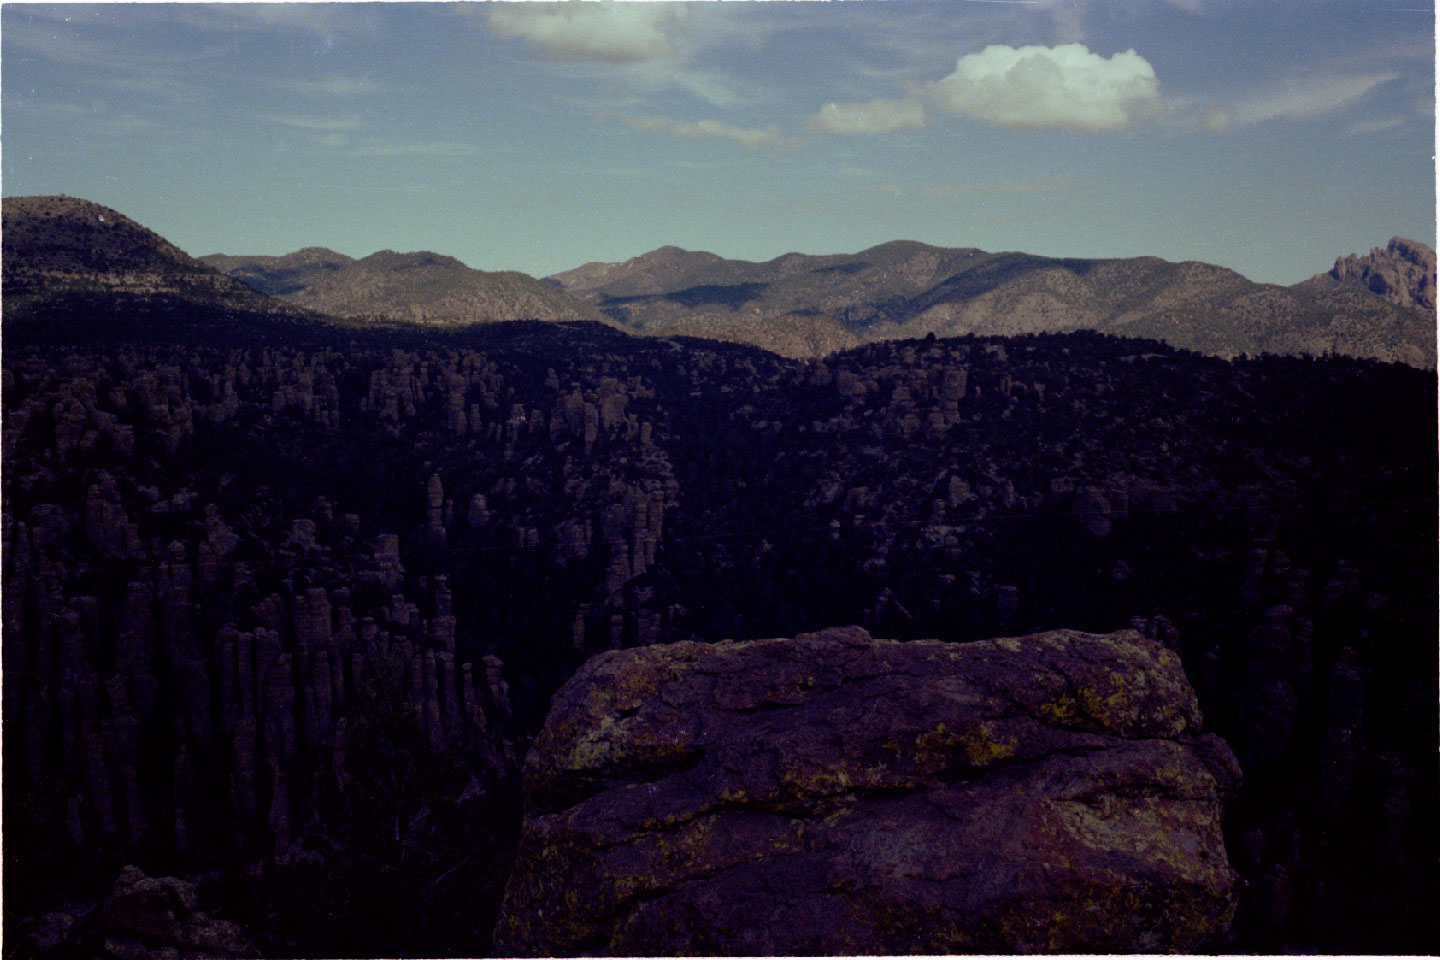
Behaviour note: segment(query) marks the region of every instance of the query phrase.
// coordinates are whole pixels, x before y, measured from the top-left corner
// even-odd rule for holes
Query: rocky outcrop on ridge
[[[1175,653],[1131,630],[1100,636],[1067,630],[966,644],[878,641],[852,626],[783,640],[673,645],[609,652],[590,659],[560,692],[526,763],[527,820],[495,936],[498,952],[525,955],[836,954],[1194,951],[1221,939],[1235,910],[1235,881],[1221,836],[1222,804],[1238,783],[1239,767],[1222,739],[1200,732],[1201,713]]]
[[[1350,255],[1338,258],[1331,270],[1301,284],[1302,289],[1322,290],[1339,285],[1362,288],[1395,305],[1423,310],[1433,314],[1436,309],[1437,260],[1435,251],[1423,243],[1394,236],[1384,248],[1375,248],[1366,256]]]

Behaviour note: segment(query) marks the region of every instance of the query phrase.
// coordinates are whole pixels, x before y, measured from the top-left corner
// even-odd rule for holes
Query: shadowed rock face
[[[663,646],[605,653],[589,660],[561,691],[526,763],[527,816],[520,852],[495,933],[501,954],[864,954],[1051,951],[1122,952],[1201,949],[1224,933],[1234,913],[1236,876],[1228,864],[1220,828],[1223,800],[1235,788],[1239,769],[1223,740],[1198,733],[1202,717],[1175,654],[1132,631],[1100,636],[1067,631],[965,644],[873,640],[860,628],[842,628],[785,640]]]

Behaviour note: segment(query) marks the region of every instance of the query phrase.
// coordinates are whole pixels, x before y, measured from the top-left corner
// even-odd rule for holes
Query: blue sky
[[[481,269],[516,269],[541,276],[594,260],[622,260],[667,243],[744,259],[854,251],[891,239],[1079,257],[1149,255],[1223,263],[1259,281],[1293,283],[1398,234],[1435,245],[1435,7],[1420,0],[1221,2],[1217,0],[856,0],[770,3],[5,4],[0,12],[0,145],[5,196],[64,192],[115,207],[193,253],[280,253],[317,244],[359,257],[379,249],[442,251]]]

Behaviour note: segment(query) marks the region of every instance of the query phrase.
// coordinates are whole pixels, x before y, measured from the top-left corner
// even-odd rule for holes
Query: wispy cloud
[[[734,80],[717,71],[697,68],[675,58],[632,63],[622,67],[622,76],[629,86],[649,95],[669,90],[680,90],[715,107],[725,110],[731,110],[749,103],[755,98],[738,90]]]
[[[679,92],[726,111],[762,103],[769,89],[765,78],[735,67],[735,53],[760,47],[779,30],[774,15],[758,15],[746,5],[643,2],[616,2],[612,0],[570,0],[552,3],[490,3],[474,5],[481,21],[493,36],[516,42],[531,60],[570,64],[580,75],[596,79],[591,103],[602,99],[612,109],[636,94],[647,99]]]
[[[1388,116],[1379,118],[1358,121],[1350,125],[1345,131],[1347,135],[1356,136],[1372,135],[1399,128],[1410,122],[1405,117],[1397,116]]]
[[[106,91],[171,103],[196,102],[213,97],[214,77],[230,69],[241,46],[300,36],[323,53],[342,40],[373,37],[380,27],[375,16],[359,12],[363,5],[302,3],[128,4],[10,5],[5,16],[4,41],[6,57],[41,60],[74,68],[74,79]],[[311,96],[340,96],[376,92],[377,86],[363,76],[332,75],[315,78],[251,77],[287,92]]]
[[[730,140],[752,150],[764,148],[785,149],[797,147],[803,144],[803,139],[785,136],[774,123],[765,127],[743,127],[709,119],[692,122],[681,122],[655,116],[618,116],[619,120],[631,129],[644,132],[661,132],[689,140],[715,139]]]
[[[477,145],[456,141],[428,141],[410,142],[375,140],[358,147],[354,151],[355,155],[373,157],[457,157],[474,155],[479,152]]]
[[[361,124],[357,117],[336,118],[296,116],[292,115],[272,115],[264,118],[270,122],[298,129],[322,132],[339,132],[359,130]]]
[[[1245,126],[1277,120],[1305,120],[1338,111],[1358,102],[1382,85],[1398,79],[1400,74],[1388,72],[1344,75],[1296,77],[1278,86],[1256,91],[1228,105],[1213,107],[1205,113],[1201,122],[1209,129],[1220,133],[1234,126]]]
[[[199,32],[222,37],[232,36],[235,32],[289,36],[302,35],[315,41],[324,49],[348,39],[383,39],[385,28],[380,19],[372,15],[372,11],[382,9],[381,5],[373,3],[368,11],[348,3],[264,2],[258,3],[165,3],[155,5],[147,16],[169,23],[186,25]]]
[[[303,78],[295,78],[278,81],[278,85],[290,91],[311,97],[342,97],[362,95],[379,92],[380,87],[366,77],[344,76],[337,75],[315,79]]]
[[[94,24],[88,20],[78,20],[74,23],[47,18],[35,20],[6,17],[4,28],[6,50],[14,49],[28,57],[95,70],[116,71],[134,75],[172,76],[178,67],[198,64],[212,56],[209,50],[141,49],[130,44],[92,35]],[[107,25],[97,24],[103,30]]]
[[[116,31],[113,22],[119,15],[112,10],[104,15],[90,12],[90,6],[103,11],[102,5],[79,5],[59,8],[35,7],[42,15],[36,16],[28,9],[14,13],[10,12],[22,5],[10,4],[4,24],[5,56],[19,61],[40,60],[68,67],[77,84],[87,85],[104,96],[137,106],[143,99],[166,105],[198,102],[208,94],[205,77],[216,58],[217,46],[205,45],[180,48],[138,42]],[[60,17],[56,10],[70,12]]]
[[[105,113],[104,107],[98,104],[84,104],[66,101],[39,99],[24,95],[17,95],[12,98],[7,99],[6,110],[29,117],[39,119],[90,118],[99,116]]]
[[[1016,8],[1044,15],[1048,18],[1055,41],[1059,43],[1085,43],[1090,36],[1104,33],[1107,25],[1119,20],[1131,20],[1153,12],[1158,5],[1155,0],[1034,0],[1029,6]],[[1216,5],[1214,0],[1164,0],[1163,5],[1181,13],[1192,15],[1205,15]]]
[[[905,99],[885,99],[881,98],[862,103],[828,103],[807,120],[807,128],[815,132],[845,134],[886,133],[923,127],[927,121],[925,111],[917,101]]]
[[[551,4],[494,4],[487,9],[487,21],[492,31],[502,38],[522,40],[534,55],[546,59],[611,63],[628,63],[671,57],[677,52],[670,34],[685,17],[683,6],[656,3],[568,2]]]

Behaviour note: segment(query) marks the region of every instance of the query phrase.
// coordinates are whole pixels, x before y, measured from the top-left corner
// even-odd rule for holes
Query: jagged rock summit
[[[1352,254],[1338,258],[1330,271],[1320,274],[1300,286],[1310,289],[1321,290],[1340,285],[1364,289],[1390,303],[1434,313],[1436,309],[1437,263],[1436,252],[1424,243],[1394,236],[1384,248],[1374,248],[1366,257]]]
[[[589,660],[560,692],[525,764],[527,821],[496,931],[497,952],[526,955],[817,955],[1196,951],[1220,941],[1234,912],[1236,891],[1221,834],[1222,804],[1238,782],[1238,766],[1223,740],[1200,732],[1201,716],[1176,654],[1130,630],[1103,636],[1067,631],[965,644],[876,640],[855,626],[782,640],[668,645],[607,652]]]

